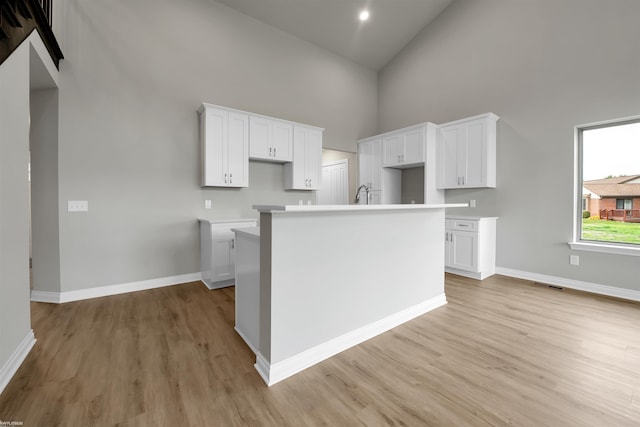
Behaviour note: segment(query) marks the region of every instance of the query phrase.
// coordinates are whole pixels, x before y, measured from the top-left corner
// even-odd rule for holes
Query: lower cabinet
[[[235,235],[232,229],[236,228],[255,227],[258,222],[254,219],[218,220],[208,220],[200,219],[201,264],[202,282],[210,289],[215,289],[234,285],[235,273]]]
[[[495,274],[496,230],[497,217],[476,217],[460,216],[458,217],[447,217],[445,223],[445,271],[451,273],[460,275],[480,280]]]

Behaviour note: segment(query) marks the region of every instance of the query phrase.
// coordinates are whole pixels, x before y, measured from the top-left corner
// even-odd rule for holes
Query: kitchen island
[[[445,208],[468,206],[464,204],[439,204],[435,205],[327,205],[253,206],[260,212],[259,249],[259,289],[258,338],[253,342],[256,353],[256,368],[267,384],[271,385],[331,356],[445,304],[444,281],[444,240]],[[252,269],[238,264],[238,268]]]

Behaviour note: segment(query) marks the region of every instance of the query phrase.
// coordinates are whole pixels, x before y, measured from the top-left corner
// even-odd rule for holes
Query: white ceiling
[[[348,58],[359,64],[377,71],[388,63],[392,58],[428,24],[454,0],[216,0],[244,14],[333,52]],[[365,8],[369,10],[371,15],[368,21],[362,23],[358,19],[359,12]]]

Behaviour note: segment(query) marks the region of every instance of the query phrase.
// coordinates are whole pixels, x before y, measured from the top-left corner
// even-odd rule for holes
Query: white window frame
[[[574,131],[574,190],[573,213],[573,240],[568,243],[571,249],[578,250],[623,255],[640,256],[640,244],[635,244],[582,240],[581,235],[583,218],[582,217],[583,180],[582,134],[586,130],[615,126],[640,122],[640,116],[634,116],[625,118],[603,121],[575,126]]]

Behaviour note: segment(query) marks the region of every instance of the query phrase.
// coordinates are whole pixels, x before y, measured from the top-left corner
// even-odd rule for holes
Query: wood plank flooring
[[[0,398],[0,421],[23,421],[25,426],[163,426],[168,425],[229,426],[640,426],[640,304],[566,290],[562,291],[498,275],[481,282],[447,274],[446,285],[448,304],[268,388],[253,367],[255,357],[234,330],[234,288],[211,291],[196,283],[58,305],[32,303],[32,321],[38,342]]]

